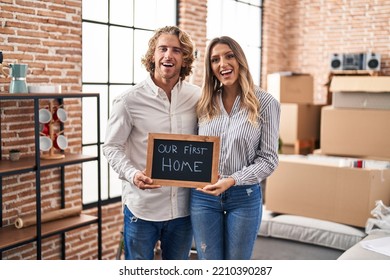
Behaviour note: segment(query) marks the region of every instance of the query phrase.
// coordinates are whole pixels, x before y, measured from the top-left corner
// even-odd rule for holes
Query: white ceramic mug
[[[57,149],[60,150],[65,150],[68,146],[68,142],[67,137],[66,137],[63,135],[57,135],[55,139],[54,140],[53,146]]]
[[[52,118],[52,115],[50,111],[51,110],[45,109],[44,108],[39,110],[39,122],[43,124],[45,124],[50,122]]]
[[[58,108],[54,110],[53,117],[54,120],[57,120],[64,123],[67,119],[67,112],[62,108]]]
[[[49,151],[53,145],[53,143],[50,137],[48,136],[40,136],[40,150],[45,151]]]

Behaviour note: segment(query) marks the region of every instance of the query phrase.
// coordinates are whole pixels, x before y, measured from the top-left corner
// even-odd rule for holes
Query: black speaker
[[[343,70],[343,54],[339,54],[335,53],[336,54],[332,54],[331,57],[330,66],[331,70]]]
[[[363,59],[364,54],[362,53],[347,53],[343,55],[343,70],[362,70],[363,68]]]
[[[364,54],[363,64],[364,70],[380,71],[381,58],[380,54],[371,53],[368,53]]]

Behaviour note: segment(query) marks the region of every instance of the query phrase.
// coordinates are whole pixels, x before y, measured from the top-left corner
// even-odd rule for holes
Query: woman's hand
[[[217,183],[210,185],[206,185],[205,187],[196,189],[198,190],[211,195],[217,196],[219,195],[228,189],[232,186],[235,185],[235,180],[232,178],[230,177],[219,180]]]
[[[152,189],[161,188],[161,185],[153,185],[153,181],[150,177],[146,176],[145,171],[139,171],[134,175],[133,182],[139,189],[143,190],[148,189]]]

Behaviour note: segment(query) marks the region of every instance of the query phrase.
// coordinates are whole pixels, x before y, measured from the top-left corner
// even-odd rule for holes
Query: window
[[[110,114],[110,108],[113,100],[116,96],[145,78],[147,73],[141,62],[141,57],[146,50],[148,41],[156,28],[167,25],[176,25],[177,19],[177,0],[82,0],[82,74],[83,92],[95,92],[100,93],[100,140],[104,142],[107,120]],[[96,146],[97,142],[96,135],[97,127],[93,118],[96,114],[96,103],[87,97],[82,103],[83,111],[82,138],[83,152],[92,155],[96,154]],[[109,167],[105,157],[101,156],[101,190],[101,196],[103,200],[118,199],[121,194],[121,184],[117,174]],[[90,181],[97,176],[90,175],[97,170],[94,162],[83,164],[83,204],[90,204],[96,202],[98,196],[96,188],[97,182]]]
[[[113,99],[125,90],[143,80],[147,74],[140,60],[147,48],[148,41],[156,28],[167,25],[176,25],[178,21],[177,17],[178,1],[174,0],[82,0],[82,52],[82,74],[83,92],[95,92],[100,93],[100,141],[104,141],[107,121],[109,116]],[[208,0],[207,38],[224,35],[228,35],[237,40],[244,49],[255,83],[260,84],[261,50],[261,30],[262,0],[256,0]],[[93,118],[96,114],[96,104],[87,98],[83,100],[83,125],[82,136],[83,152],[92,155],[96,153],[96,135],[97,127]],[[105,158],[101,154],[101,196],[103,200],[119,201],[121,193],[121,183],[116,173],[109,166]],[[91,175],[96,169],[95,162],[83,163],[83,204],[92,206],[97,200],[96,182],[90,180],[96,177]]]
[[[260,85],[261,71],[261,41],[262,19],[262,0],[208,0],[207,35],[207,39],[210,40],[215,37],[226,35],[231,37],[239,43],[243,49],[247,58],[248,62],[255,84]]]

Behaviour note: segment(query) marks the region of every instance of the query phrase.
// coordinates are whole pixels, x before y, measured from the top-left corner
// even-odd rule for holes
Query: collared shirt
[[[103,152],[113,170],[118,173],[119,177],[122,181],[122,201],[131,211],[134,215],[144,220],[157,221],[164,221],[189,215],[189,188],[163,186],[159,189],[147,190],[140,190],[133,184],[133,178],[136,172],[145,170],[146,166],[148,133],[197,134],[197,119],[195,110],[196,104],[200,96],[200,88],[185,81],[178,82],[171,92],[171,102],[165,92],[155,84],[149,75],[146,80],[136,85],[116,98],[113,102],[112,113],[108,122]]]
[[[274,171],[278,164],[278,144],[279,134],[280,104],[274,97],[260,88],[256,87],[255,93],[260,101],[260,109],[258,117],[258,127],[253,126],[248,120],[248,113],[246,109],[240,107],[240,96],[237,96],[232,109],[230,115],[225,111],[222,101],[222,94],[219,93],[219,105],[222,113],[214,118],[210,121],[199,124],[199,135],[220,136],[220,151],[219,170],[220,178],[231,177],[235,179],[237,185],[245,185],[259,183],[270,175]]]

